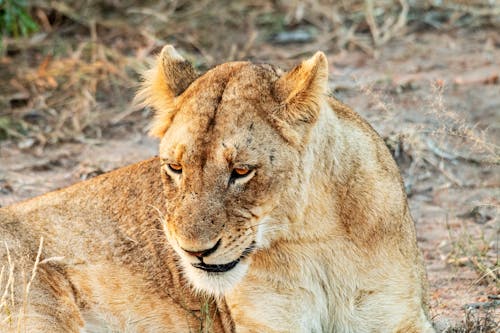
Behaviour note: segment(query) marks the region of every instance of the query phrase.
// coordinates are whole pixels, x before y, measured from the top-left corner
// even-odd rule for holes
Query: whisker
[[[251,229],[255,227],[257,227],[263,225],[268,225],[268,224],[264,222],[260,222],[260,223],[253,224],[248,226],[242,229],[246,230]]]
[[[164,234],[164,230],[162,229],[153,228],[151,229],[147,229],[145,230],[140,234],[145,235],[149,233],[155,233]]]

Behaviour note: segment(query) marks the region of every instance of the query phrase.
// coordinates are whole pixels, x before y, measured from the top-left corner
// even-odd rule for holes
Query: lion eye
[[[249,177],[253,174],[255,170],[253,168],[243,167],[237,167],[232,170],[230,178],[230,183],[232,183],[240,179],[243,180]]]
[[[172,164],[168,164],[168,167],[173,173],[180,174],[182,173],[182,166],[180,164],[170,163]]]
[[[250,173],[250,169],[246,168],[234,168],[233,170],[233,174],[234,173],[238,176],[245,176],[249,174]]]

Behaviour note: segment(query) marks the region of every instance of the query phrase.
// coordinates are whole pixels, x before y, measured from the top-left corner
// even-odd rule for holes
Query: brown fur
[[[271,66],[240,62],[223,64],[198,77],[194,70],[171,46],[166,46],[158,58],[157,63],[146,75],[137,99],[157,111],[150,133],[160,139],[159,157],[30,201],[0,210],[0,226],[18,260],[29,258],[26,267],[32,264],[40,235],[46,240],[42,258],[65,257],[45,260],[38,268],[44,272],[33,291],[38,293],[30,310],[46,319],[29,321],[30,326],[72,331],[101,316],[101,321],[123,330],[127,323],[134,323],[130,330],[186,332],[201,325],[214,331],[265,332],[434,332],[426,316],[425,274],[398,169],[383,142],[371,127],[348,107],[327,96],[328,65],[325,55],[319,52],[285,75]],[[249,170],[247,176],[235,177],[234,168]]]

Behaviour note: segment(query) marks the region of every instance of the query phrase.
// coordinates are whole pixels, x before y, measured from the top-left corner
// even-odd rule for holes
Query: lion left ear
[[[144,74],[144,81],[136,96],[135,101],[138,105],[152,107],[155,111],[155,117],[151,126],[150,135],[159,138],[163,137],[171,122],[175,114],[174,102],[175,98],[185,91],[188,87],[198,76],[196,72],[189,61],[185,60],[171,45],[166,45],[157,57],[156,64]]]
[[[301,128],[304,123],[311,124],[315,122],[318,118],[322,99],[326,96],[328,89],[328,62],[324,52],[318,52],[310,58],[304,61],[276,81],[274,88],[274,95],[279,102],[281,107],[274,112],[272,116],[284,133],[290,141],[300,140],[299,136],[303,135]]]

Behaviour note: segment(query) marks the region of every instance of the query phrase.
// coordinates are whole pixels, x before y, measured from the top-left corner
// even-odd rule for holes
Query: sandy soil
[[[331,66],[331,86],[335,95],[363,115],[387,141],[394,150],[405,179],[411,208],[417,227],[418,239],[426,261],[430,284],[430,298],[433,318],[442,325],[461,321],[465,304],[490,301],[489,296],[499,295],[498,282],[499,274],[498,257],[500,186],[500,169],[498,162],[500,131],[500,34],[492,29],[474,32],[456,31],[444,33],[420,33],[401,38],[380,49],[373,58],[359,51],[346,51],[328,56]],[[157,143],[146,136],[142,124],[125,131],[110,131],[103,139],[86,143],[70,143],[42,149],[23,149],[13,143],[3,142],[0,146],[0,205],[6,205],[68,185],[106,171],[155,155]],[[477,269],[476,263],[489,263],[491,271]],[[500,318],[498,307],[492,318]]]

